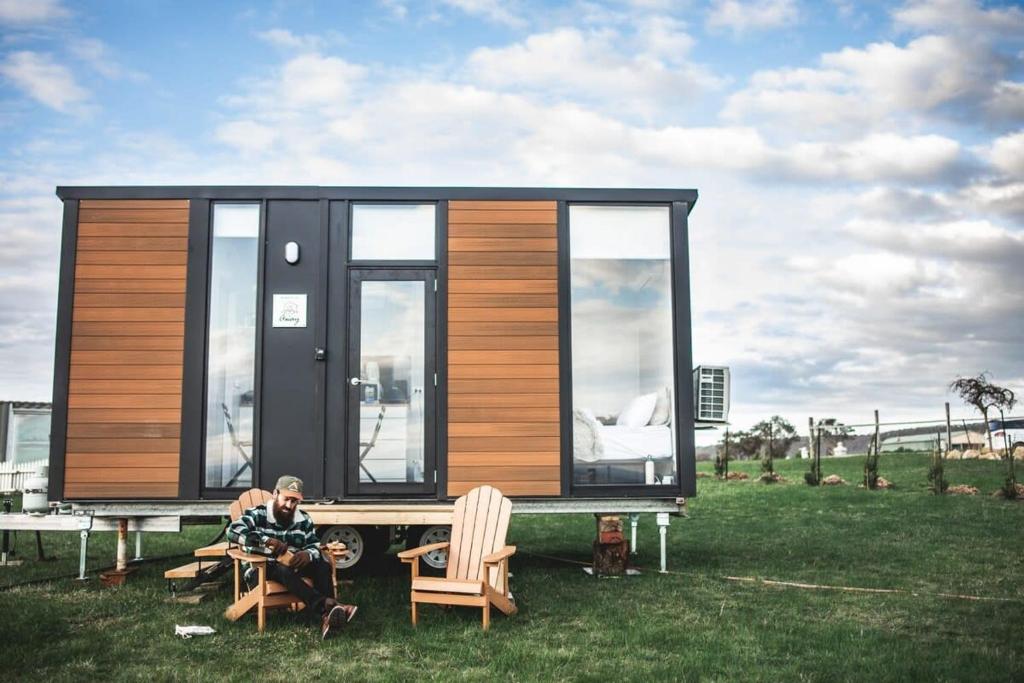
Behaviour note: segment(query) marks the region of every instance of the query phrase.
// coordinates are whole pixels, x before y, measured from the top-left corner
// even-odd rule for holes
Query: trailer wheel
[[[410,528],[407,539],[407,549],[435,543],[450,541],[452,527],[444,525],[433,525],[431,526],[418,526]],[[446,550],[429,552],[421,558],[424,564],[431,569],[444,570],[448,565],[448,554]]]
[[[335,542],[340,542],[346,545],[348,552],[342,559],[336,560],[336,569],[345,570],[354,567],[363,557],[367,548],[365,535],[360,527],[348,525],[335,525],[323,528],[319,536],[324,543]]]

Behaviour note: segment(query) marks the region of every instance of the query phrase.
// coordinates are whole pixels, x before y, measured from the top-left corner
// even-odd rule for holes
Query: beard
[[[294,519],[296,507],[289,511],[279,506],[275,499],[273,502],[273,509],[274,517],[280,526],[287,527],[291,525]]]

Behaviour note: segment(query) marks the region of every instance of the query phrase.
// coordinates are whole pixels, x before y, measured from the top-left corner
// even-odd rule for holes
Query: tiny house
[[[308,499],[341,503],[448,501],[485,482],[522,501],[594,501],[593,510],[615,509],[614,500],[671,500],[696,493],[687,221],[698,195],[695,190],[327,187],[60,187],[64,207],[51,442],[50,498],[79,504],[219,501],[254,486],[269,488],[283,472],[304,478]]]

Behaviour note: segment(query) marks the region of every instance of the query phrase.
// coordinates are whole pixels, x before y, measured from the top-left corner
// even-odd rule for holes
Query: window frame
[[[695,494],[696,486],[695,455],[693,451],[693,397],[688,388],[692,366],[692,340],[690,334],[690,310],[687,217],[689,204],[679,201],[663,202],[618,200],[596,201],[563,200],[558,202],[558,270],[560,355],[561,461],[562,495],[575,498],[638,497],[662,498]],[[572,328],[570,206],[633,207],[668,207],[670,237],[669,246],[673,375],[672,419],[675,426],[675,475],[673,484],[576,484],[574,478]]]

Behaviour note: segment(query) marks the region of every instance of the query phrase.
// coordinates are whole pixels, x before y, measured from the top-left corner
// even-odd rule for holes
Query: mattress
[[[650,456],[657,459],[673,457],[673,441],[671,428],[667,426],[652,426],[634,427],[602,425],[598,433],[604,447],[597,462],[611,460],[643,460]]]

